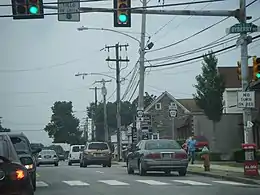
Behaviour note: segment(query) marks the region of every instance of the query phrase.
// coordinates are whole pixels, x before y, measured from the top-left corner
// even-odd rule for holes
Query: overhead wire
[[[149,52],[153,52],[158,51],[174,46],[190,39],[208,30],[225,21],[231,17],[229,15],[228,17],[224,17],[226,18],[220,20],[213,24],[195,33],[185,38],[171,44],[155,49],[148,51]],[[252,2],[246,5],[246,7],[248,7],[252,5],[258,1],[259,0],[253,0]]]

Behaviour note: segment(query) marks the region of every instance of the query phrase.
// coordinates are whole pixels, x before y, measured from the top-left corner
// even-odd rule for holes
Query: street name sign
[[[232,26],[231,27],[226,29],[226,31],[228,34],[243,33],[248,33],[259,32],[260,30],[260,28],[256,25],[252,23],[240,23],[236,24]]]
[[[58,0],[58,21],[63,21],[76,22],[80,22],[80,0]]]
[[[237,97],[237,107],[242,108],[255,108],[255,91],[251,91],[249,92],[238,92]]]

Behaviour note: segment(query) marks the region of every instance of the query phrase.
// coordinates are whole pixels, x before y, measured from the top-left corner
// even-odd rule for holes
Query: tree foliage
[[[56,143],[62,143],[75,144],[80,142],[82,133],[79,129],[79,119],[76,118],[73,114],[73,109],[72,102],[62,101],[59,101],[55,102],[51,109],[52,109],[52,113],[51,120],[45,127],[44,129],[48,134],[50,138],[53,138],[55,144]]]
[[[11,129],[7,128],[4,128],[0,123],[0,132],[11,132]]]
[[[196,102],[196,103],[200,108],[204,110],[205,115],[212,121],[215,123],[220,121],[222,116],[223,110],[223,95],[225,88],[224,78],[219,74],[218,75],[217,66],[218,61],[215,56],[211,50],[208,54],[204,55],[203,59],[204,61],[202,64],[202,72],[200,75],[196,76],[197,83],[195,86],[196,90],[196,94],[194,94],[194,98]]]

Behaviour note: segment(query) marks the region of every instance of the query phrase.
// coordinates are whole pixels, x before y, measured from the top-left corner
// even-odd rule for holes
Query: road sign
[[[175,110],[171,110],[169,111],[170,117],[174,117],[173,118],[177,116],[177,111]]]
[[[255,108],[255,91],[251,91],[249,92],[238,92],[237,97],[237,106],[240,108]]]
[[[239,23],[237,24],[236,24],[232,26],[226,30],[228,34],[231,33],[231,34],[238,33],[251,33],[260,31],[260,29],[257,25],[250,23]]]
[[[80,20],[80,0],[58,0],[58,21],[64,21],[79,22]]]
[[[177,110],[177,104],[173,102],[171,102],[171,104],[169,106],[169,110]]]
[[[254,124],[250,121],[247,121],[247,128],[252,128]]]
[[[141,116],[142,118],[144,114],[143,110],[137,110],[137,117],[141,118]]]
[[[106,87],[103,86],[101,89],[102,95],[105,96],[107,95],[107,91]]]

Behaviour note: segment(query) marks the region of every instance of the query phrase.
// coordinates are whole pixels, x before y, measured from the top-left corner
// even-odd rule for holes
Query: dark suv
[[[37,153],[41,152],[41,150],[40,148],[32,149],[29,141],[27,137],[22,133],[8,133],[9,136],[21,161],[23,165],[27,168],[31,178],[34,190],[35,192],[36,188],[36,157]]]

